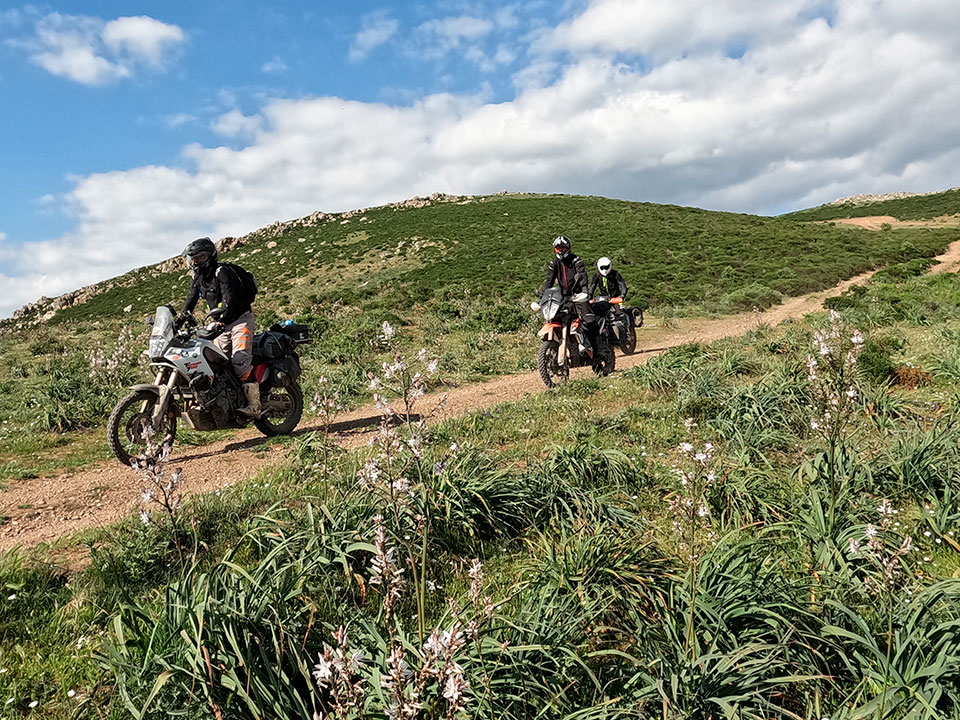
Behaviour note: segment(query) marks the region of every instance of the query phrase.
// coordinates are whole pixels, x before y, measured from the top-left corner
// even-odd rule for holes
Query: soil
[[[0,491],[2,514],[8,517],[0,529],[0,551],[51,543],[84,530],[108,527],[135,511],[141,488],[137,474],[113,461],[95,467],[61,475],[15,481]],[[715,319],[680,319],[669,327],[653,325],[639,329],[636,354],[617,357],[617,368],[624,369],[645,363],[650,357],[678,345],[691,342],[707,342],[740,335],[761,324],[771,325],[821,309],[824,300],[870,278],[872,270],[842,282],[828,290],[797,297],[762,312],[752,312]],[[176,447],[169,468],[183,468],[185,494],[209,492],[237,482],[284,458],[285,448],[254,430],[243,430],[228,439],[200,447]],[[511,375],[472,385],[448,388],[446,408],[432,417],[434,421],[493,406],[507,399],[515,400],[544,389],[537,372]],[[368,406],[336,416],[329,431],[343,447],[356,447],[368,442],[379,424],[380,414],[374,407]],[[932,272],[953,271],[960,265],[960,241],[955,241],[939,259],[941,263]],[[433,407],[444,394],[438,392],[421,399],[420,407]],[[322,429],[322,424],[314,419],[301,425],[297,434]],[[855,218],[856,223],[869,228],[868,221],[879,229],[878,218]],[[587,376],[589,368],[576,369],[575,376]]]

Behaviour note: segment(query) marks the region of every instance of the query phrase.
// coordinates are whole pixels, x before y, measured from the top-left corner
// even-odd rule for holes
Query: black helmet
[[[204,237],[193,241],[186,247],[183,254],[187,257],[190,267],[196,272],[205,275],[216,266],[218,259],[218,252],[216,246],[210,238]]]
[[[553,248],[556,255],[562,259],[567,257],[571,250],[571,240],[566,236],[557,236],[553,242]]]

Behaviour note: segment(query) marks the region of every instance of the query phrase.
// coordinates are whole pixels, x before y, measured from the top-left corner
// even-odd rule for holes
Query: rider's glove
[[[188,322],[192,317],[192,313],[187,311],[182,311],[176,318],[176,326],[182,326]]]

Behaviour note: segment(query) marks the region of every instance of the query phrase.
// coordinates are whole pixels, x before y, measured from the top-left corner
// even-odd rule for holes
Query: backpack
[[[229,268],[236,275],[240,282],[243,296],[243,302],[252,305],[257,294],[258,288],[254,277],[252,273],[236,264],[221,262],[220,265]]]

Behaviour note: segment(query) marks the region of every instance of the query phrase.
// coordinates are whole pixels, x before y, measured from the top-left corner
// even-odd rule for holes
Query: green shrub
[[[892,360],[893,356],[904,348],[905,340],[901,335],[889,334],[874,334],[868,335],[863,345],[858,364],[859,374],[875,385],[887,384],[894,379],[897,364]]]

